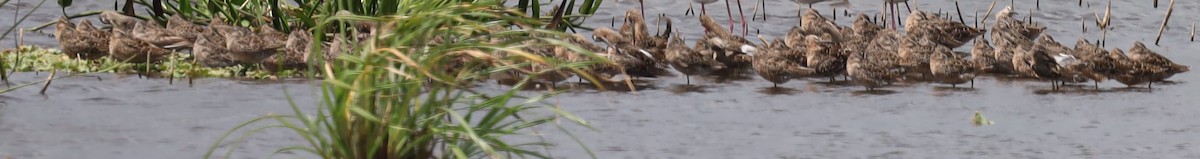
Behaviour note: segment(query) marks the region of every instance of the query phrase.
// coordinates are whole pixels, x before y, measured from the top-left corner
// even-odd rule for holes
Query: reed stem
[[[985,11],[985,15],[980,22],[985,25],[986,25],[986,21],[991,14],[992,9],[993,10],[997,0],[992,0],[992,3],[990,4],[988,9],[986,13]]]
[[[1196,24],[1195,20],[1192,24],[1191,34],[1190,39],[1190,41],[1195,41],[1196,29]]]
[[[39,94],[44,95],[45,95],[45,93],[48,88],[48,87],[52,82],[57,72],[57,68],[56,68],[52,70],[50,75],[47,78],[42,88],[39,92]]]
[[[1170,18],[1173,12],[1173,5],[1175,1],[1176,0],[1171,0],[1168,7],[1166,14],[1162,23],[1156,37],[1155,44],[1155,45],[1159,45],[1160,40],[1161,42],[1162,35],[1166,28]],[[1155,1],[1157,5],[1157,0],[1155,0]]]

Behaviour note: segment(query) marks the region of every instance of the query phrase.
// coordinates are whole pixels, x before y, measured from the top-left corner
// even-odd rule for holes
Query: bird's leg
[[[734,32],[734,23],[735,23],[732,17],[731,7],[729,1],[729,0],[724,1],[726,2],[728,19],[729,19],[729,26],[730,32]]]
[[[766,7],[765,2],[765,0],[759,0],[762,6],[761,8],[763,13],[763,20],[766,21],[767,17]]]
[[[744,11],[741,6],[740,1],[741,0],[737,0],[737,5],[739,8],[739,14],[742,24],[743,29],[743,33],[742,36],[744,37],[748,32],[747,27],[747,23],[745,20],[744,15]]]
[[[895,4],[890,5],[894,8],[892,9],[893,19],[893,28],[895,28],[898,30],[899,21],[900,15],[898,12],[898,6]]]
[[[690,85],[690,75],[685,75],[685,78],[687,82],[686,81],[687,85]]]
[[[644,11],[644,0],[639,0],[639,5],[640,9],[639,7],[641,13],[642,19],[645,19],[644,15],[647,13]]]
[[[907,1],[904,2],[904,3],[906,7],[906,9],[909,13],[913,12],[910,10],[912,10]]]
[[[1099,90],[1098,85],[1098,81],[1094,81],[1094,88],[1097,90]]]
[[[802,14],[804,10],[803,11],[803,6],[799,5],[798,4],[797,18],[799,19],[799,23],[803,23]]]

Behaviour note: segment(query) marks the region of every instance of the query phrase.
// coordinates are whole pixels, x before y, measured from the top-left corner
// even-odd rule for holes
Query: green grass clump
[[[348,24],[377,26],[365,39],[350,38],[351,50],[341,53],[335,60],[308,70],[322,73],[319,108],[314,112],[305,112],[293,104],[293,113],[284,115],[274,114],[253,119],[229,131],[213,144],[205,158],[212,158],[218,149],[229,149],[223,157],[228,158],[238,143],[248,135],[267,129],[280,128],[292,130],[307,144],[280,148],[278,152],[303,151],[325,158],[550,158],[537,151],[549,143],[513,143],[510,136],[533,133],[530,128],[542,126],[559,126],[557,122],[566,121],[586,126],[586,121],[543,101],[559,93],[553,92],[530,96],[519,95],[523,86],[540,74],[552,71],[577,71],[597,61],[575,63],[526,51],[530,47],[562,46],[585,56],[597,57],[593,53],[563,41],[565,32],[541,29],[551,20],[529,17],[518,8],[502,6],[503,0],[381,0],[378,5],[395,6],[394,10],[365,14],[347,7],[375,5],[354,1],[332,0],[316,6],[296,7],[312,13],[314,41],[325,41],[333,36],[354,35],[353,30],[331,29],[344,27]],[[523,74],[522,79],[512,89],[496,92],[482,92],[474,90],[475,84],[497,74]],[[314,45],[309,47],[314,55],[321,55],[323,45]],[[528,69],[534,65],[549,66],[550,69]],[[273,123],[266,126],[249,126],[259,122]],[[236,143],[230,147],[220,147],[225,143]],[[323,34],[331,30],[333,34]]]

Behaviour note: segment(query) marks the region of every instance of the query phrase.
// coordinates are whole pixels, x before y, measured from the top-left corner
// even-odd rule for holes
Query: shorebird
[[[690,75],[698,75],[709,72],[713,70],[722,69],[726,66],[723,64],[716,61],[715,56],[712,52],[702,52],[693,50],[687,46],[679,33],[676,33],[667,44],[665,59],[674,69],[685,75],[687,84],[690,85]]]
[[[823,38],[813,35],[809,35],[805,37],[806,44],[805,49],[807,59],[805,63],[807,67],[815,70],[813,75],[817,77],[828,77],[830,82],[834,82],[836,77],[843,74],[846,69],[846,57],[841,46],[832,41],[828,38]]]
[[[757,47],[754,52],[752,68],[763,78],[773,83],[773,87],[778,87],[778,84],[786,83],[792,79],[796,79],[809,76],[817,72],[814,69],[803,66],[796,61],[782,56],[780,52],[787,47],[785,46],[770,45],[760,34],[759,36],[760,40],[762,40],[764,44]]]
[[[72,24],[64,16],[57,21],[54,35],[62,51],[73,58],[90,60],[100,58],[108,55],[108,42],[110,34],[109,32],[94,28],[88,20],[81,20],[78,25]]]
[[[1053,57],[1047,53],[1045,47],[1035,46],[1025,47],[1017,48],[1011,60],[1014,69],[1019,76],[1050,80],[1052,80],[1052,86],[1056,91],[1058,88],[1058,80],[1062,78],[1060,72],[1060,68]]]
[[[910,73],[919,73],[923,78],[931,76],[930,67],[930,57],[933,56],[937,49],[945,47],[934,42],[933,41],[923,37],[929,35],[924,35],[921,33],[910,32],[900,39],[898,51],[899,56],[902,58],[901,65],[907,67]]]
[[[698,42],[695,49],[699,51],[703,51],[708,50],[714,52],[717,60],[722,63],[731,68],[741,68],[750,65],[751,61],[750,54],[755,47],[753,43],[739,36],[735,36],[731,33],[726,31],[710,17],[706,15],[701,15],[700,18],[701,25],[708,31],[704,35]]]
[[[1112,78],[1121,83],[1127,85],[1127,87],[1133,87],[1133,85],[1147,84],[1147,88],[1152,88],[1152,83],[1162,75],[1169,72],[1169,68],[1162,67],[1153,65],[1149,63],[1141,62],[1132,59],[1124,54],[1124,52],[1119,48],[1115,48],[1109,52],[1109,56],[1115,59],[1117,65],[1120,72],[1112,77]]]
[[[609,46],[601,56],[607,58],[616,64],[615,68],[621,68],[614,71],[628,75],[639,77],[656,77],[666,67],[656,62],[659,57],[654,56],[648,52],[631,44],[623,37],[619,33],[608,28],[600,28],[593,31],[593,39],[607,44]]]
[[[998,67],[1000,64],[994,56],[994,50],[986,39],[982,37],[974,39],[971,55],[971,62],[975,64],[978,69],[983,72],[991,72],[993,73],[998,72],[994,69]],[[1002,63],[1010,63],[1009,61],[1005,61]]]
[[[1017,13],[1012,12],[1011,5],[1001,10],[996,16],[996,21],[991,28],[991,37],[995,50],[994,56],[999,63],[994,69],[1001,72],[1017,73],[1015,63],[1005,61],[1013,61],[1015,51],[1019,48],[1033,47],[1033,39],[1037,38],[1046,28],[1045,26],[1020,21],[1012,17]]]
[[[195,41],[197,34],[202,32],[205,30],[204,27],[195,24],[185,19],[178,14],[176,14],[168,18],[166,26],[167,32],[171,34],[172,36],[181,37],[188,41]]]
[[[127,31],[114,27],[109,40],[109,52],[115,60],[127,62],[139,63],[142,62],[151,63],[160,61],[167,58],[166,57],[172,52],[166,49],[160,48],[148,42],[137,39],[128,34]]]
[[[845,45],[848,45],[851,50],[856,51],[865,51],[867,45],[876,35],[879,31],[885,29],[881,26],[871,23],[871,21],[865,14],[861,14],[856,15],[853,24],[851,28],[852,34],[848,35],[844,35],[846,39]]]
[[[151,20],[144,23],[135,23],[133,28],[129,33],[130,35],[139,40],[148,42],[158,47],[170,49],[177,49],[191,47],[192,41],[180,36],[175,36],[180,33],[172,33],[161,26],[155,21]]]
[[[934,14],[930,14],[920,10],[917,10],[910,13],[905,22],[906,31],[910,34],[918,33],[922,38],[930,39],[939,44],[951,48],[956,48],[962,46],[968,41],[983,34],[985,31],[971,27],[963,23],[944,19]]]
[[[847,73],[855,83],[863,86],[868,90],[888,85],[900,78],[905,70],[899,64],[901,58],[895,54],[898,50],[897,46],[899,42],[900,35],[891,30],[880,31],[877,37],[868,44],[868,49],[858,52],[853,52],[847,61]]]
[[[308,59],[310,55],[309,48],[312,41],[312,37],[311,33],[305,30],[294,30],[287,38],[282,52],[267,57],[260,63],[260,67],[271,72],[277,72],[283,70],[297,70],[306,69],[308,65]]]
[[[1025,22],[1019,20],[1012,17],[1012,16],[1017,14],[1012,11],[1011,5],[1006,7],[996,14],[996,21],[991,28],[991,37],[993,42],[1000,44],[1001,43],[1013,43],[1010,41],[1031,41],[1041,35],[1041,34],[1047,27],[1035,23]]]
[[[1106,80],[1120,73],[1117,66],[1117,60],[1109,56],[1109,52],[1106,50],[1090,43],[1083,39],[1079,39],[1076,44],[1072,52],[1074,56],[1079,58],[1084,64],[1084,68],[1080,70],[1081,74],[1094,82],[1094,87],[1098,89],[1098,83]]]
[[[1041,38],[1038,39],[1037,46],[1044,48],[1047,54],[1054,58],[1059,67],[1060,80],[1065,83],[1068,82],[1076,83],[1081,82],[1085,82],[1086,78],[1082,75],[1082,72],[1085,68],[1086,64],[1081,60],[1074,56],[1073,49],[1064,46],[1057,42],[1050,34],[1043,34]]]
[[[237,65],[237,62],[229,55],[229,51],[225,45],[225,38],[212,29],[210,27],[196,37],[196,41],[193,46],[192,51],[196,63],[202,66],[216,68]]]
[[[260,62],[267,57],[277,53],[279,49],[283,47],[286,41],[286,35],[277,31],[269,26],[262,26],[258,32],[250,33],[249,32],[235,31],[223,32],[227,48],[230,52],[231,57],[237,61],[247,64],[252,64]]]
[[[958,84],[969,83],[970,81],[973,89],[973,81],[979,72],[977,65],[964,58],[958,53],[952,52],[949,48],[943,47],[936,47],[930,61],[930,68],[933,77],[933,81],[945,84],[951,84],[953,88]]]
[[[122,30],[133,30],[134,24],[139,23],[144,21],[135,17],[125,15],[119,12],[106,10],[107,11],[101,11],[99,18],[100,22],[106,24],[110,25],[114,28],[119,28]]]
[[[842,42],[842,28],[835,23],[823,17],[819,12],[814,9],[810,9],[805,11],[801,18],[802,20],[800,24],[800,30],[803,35],[828,36],[832,38],[826,40],[839,43]]]
[[[1188,72],[1191,69],[1187,66],[1175,63],[1169,59],[1149,49],[1140,41],[1136,41],[1128,52],[1128,56],[1131,60],[1159,67],[1166,68],[1167,70],[1152,77],[1156,77],[1150,82],[1157,82],[1162,81],[1178,73]]]

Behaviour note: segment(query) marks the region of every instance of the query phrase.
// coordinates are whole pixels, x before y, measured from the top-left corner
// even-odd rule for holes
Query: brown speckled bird
[[[109,51],[108,47],[110,36],[109,32],[94,28],[88,20],[80,20],[79,25],[71,24],[65,17],[61,17],[56,23],[55,37],[64,53],[74,58],[91,60],[107,56]]]

